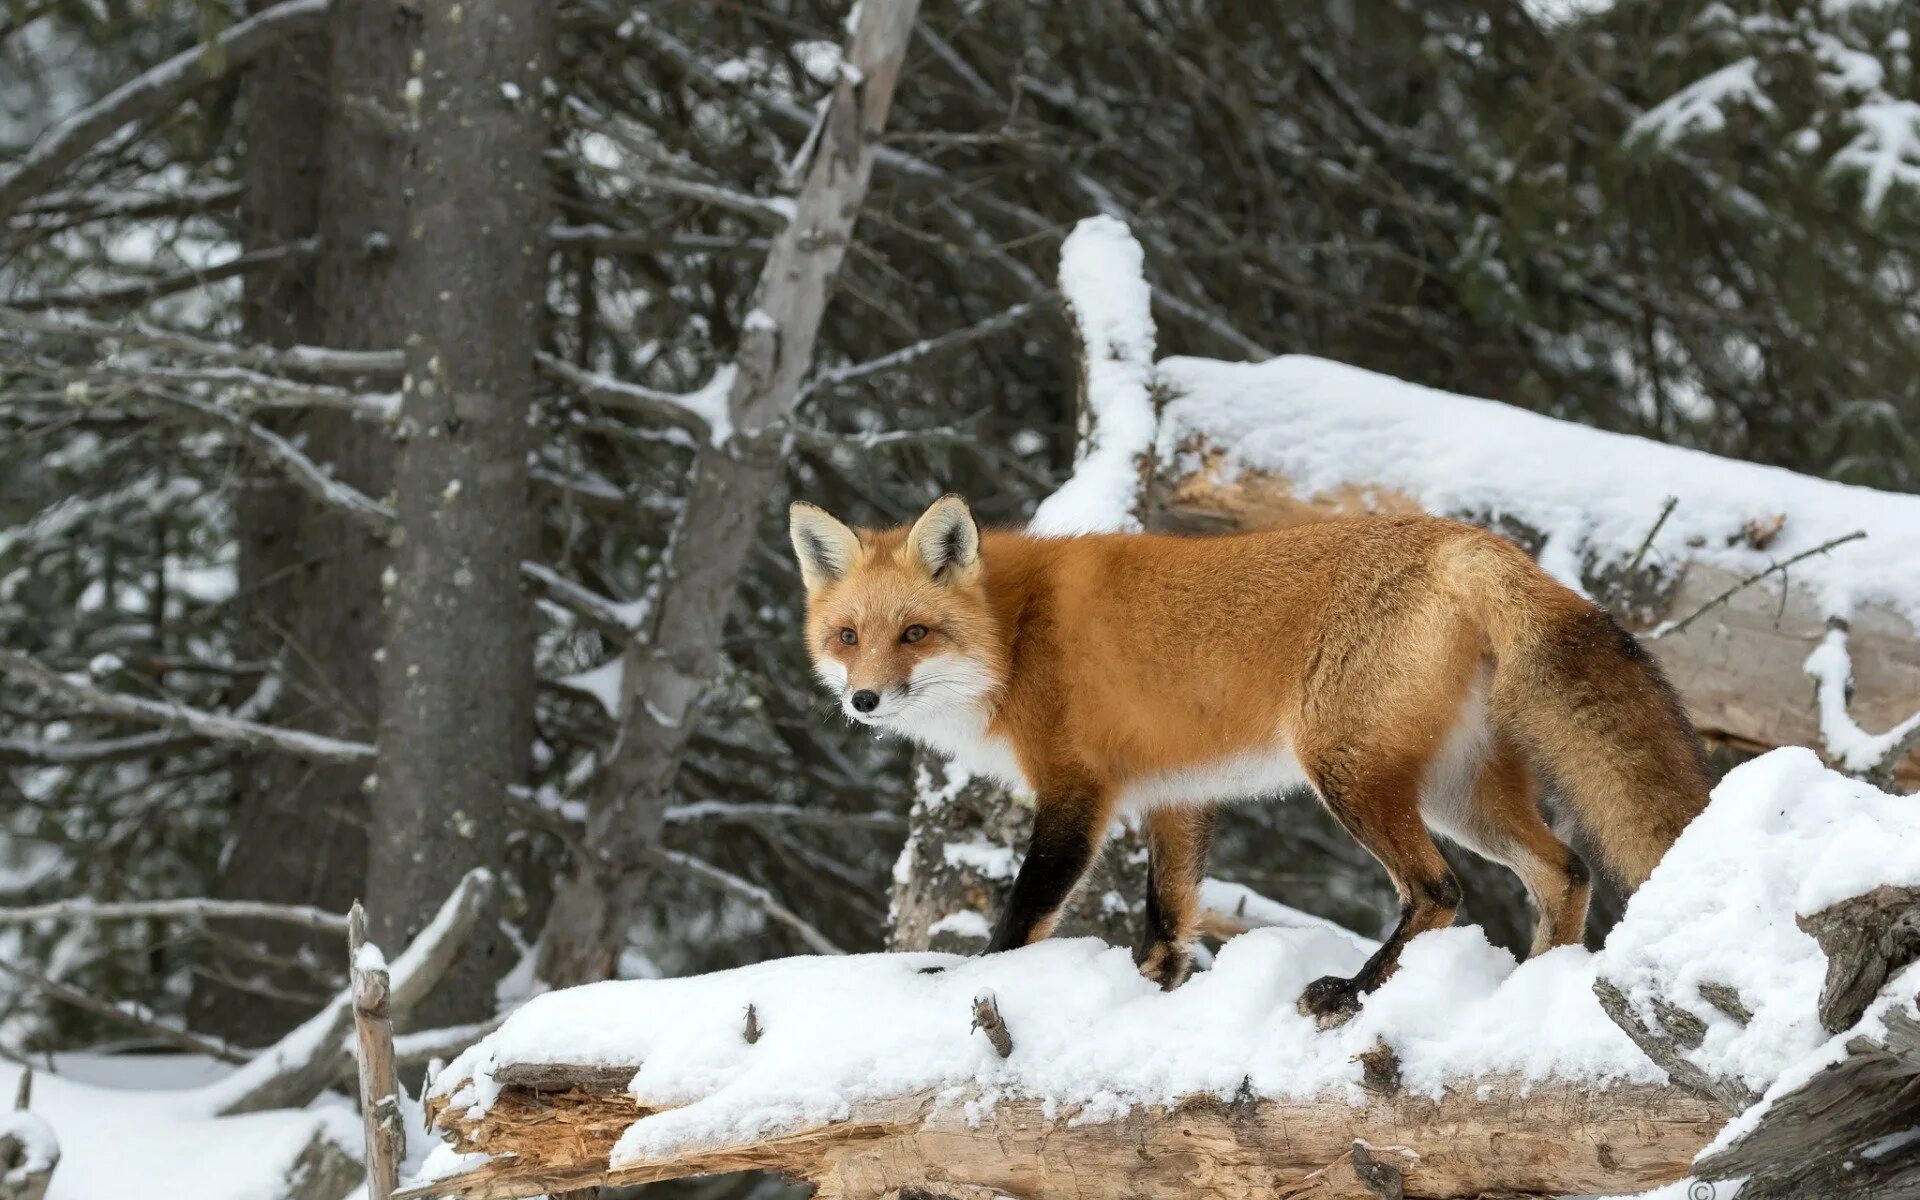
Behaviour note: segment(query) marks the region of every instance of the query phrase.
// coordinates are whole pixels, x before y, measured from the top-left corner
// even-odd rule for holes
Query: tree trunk
[[[757,538],[767,504],[786,495],[784,427],[810,362],[829,291],[852,235],[913,26],[918,0],[865,0],[846,58],[849,65],[831,99],[793,217],[769,253],[743,326],[728,405],[731,434],[699,449],[692,467],[692,483],[666,555],[664,580],[653,624],[624,654],[620,731],[600,780],[586,844],[594,849],[558,893],[544,933],[540,977],[557,985],[609,976],[626,932],[645,903],[649,870],[682,755],[721,665],[720,645],[743,568]]]
[[[406,347],[408,367],[394,476],[401,533],[384,665],[380,764],[367,892],[378,941],[393,946],[411,940],[453,883],[471,867],[497,865],[505,855],[507,788],[525,780],[532,734],[534,681],[529,610],[519,572],[534,540],[526,472],[537,326],[544,309],[547,125],[539,97],[548,67],[546,24],[540,0],[501,0],[482,4],[434,3],[424,9],[419,140],[406,256],[412,291]],[[430,1011],[430,1021],[477,1020],[493,1011],[492,984],[506,968],[502,938],[483,935]]]
[[[258,754],[243,760],[237,772],[232,844],[214,888],[216,897],[315,904],[338,911],[355,898],[363,869],[365,837],[356,797],[317,803],[325,783],[308,764]],[[257,250],[314,237],[321,232],[326,133],[330,124],[328,36],[319,34],[291,39],[253,63],[241,81],[243,149],[242,249]],[[245,478],[237,506],[237,653],[242,659],[281,660],[290,684],[289,710],[309,707],[305,698],[325,656],[299,650],[293,631],[313,624],[302,613],[315,602],[303,589],[303,562],[311,552],[302,534],[310,503],[278,473],[264,472]],[[293,256],[246,277],[241,313],[248,340],[278,346],[320,343],[325,326],[315,256]],[[264,1044],[308,1014],[300,1000],[198,979],[189,1009],[191,1022],[239,1043]],[[331,957],[331,941],[275,922],[241,922],[232,931],[275,955]],[[258,419],[284,435],[297,436],[300,419],[289,414],[262,414]],[[259,978],[269,992],[286,992],[299,977],[268,970]],[[340,779],[357,778],[358,772],[339,771]]]

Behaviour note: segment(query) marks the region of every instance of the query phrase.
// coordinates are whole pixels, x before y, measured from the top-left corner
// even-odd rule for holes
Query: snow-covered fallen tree
[[[1901,1031],[1916,1025],[1920,974],[1904,970],[1920,939],[1872,936],[1856,946],[1822,937],[1822,915],[1866,902],[1886,911],[1857,929],[1900,930],[1920,919],[1920,807],[1825,768],[1805,749],[1781,749],[1735,770],[1635,898],[1601,954],[1567,946],[1519,965],[1470,926],[1436,931],[1410,944],[1400,969],[1346,1026],[1322,1032],[1293,1005],[1306,981],[1358,965],[1365,943],[1333,929],[1281,924],[1232,938],[1210,968],[1170,994],[1139,978],[1126,951],[1089,939],[1055,940],[987,959],[928,953],[787,959],[699,978],[603,983],[540,996],[446,1069],[431,1087],[426,1106],[445,1142],[410,1193],[502,1197],[761,1167],[808,1179],[825,1195],[1224,1196],[1632,1192],[1685,1177],[1710,1141],[1721,1157],[1778,1126],[1828,1131],[1792,1099],[1809,1080],[1829,1088],[1858,1045],[1875,1064],[1902,1060]],[[1874,1115],[1854,1125],[1849,1154],[1883,1141],[1877,1161],[1898,1168],[1911,1147],[1885,1136],[1920,1123],[1920,1097],[1911,1086],[1871,1087],[1850,1099]],[[1854,979],[1869,957],[1874,986],[1835,1008],[1834,978]],[[1763,1095],[1757,1114],[1727,1121]]]

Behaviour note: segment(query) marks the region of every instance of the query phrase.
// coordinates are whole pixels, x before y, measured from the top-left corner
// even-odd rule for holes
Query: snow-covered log
[[[1654,650],[1708,739],[1747,752],[1787,745],[1812,745],[1847,772],[1912,789],[1920,781],[1920,497],[1873,491],[1572,424],[1492,402],[1448,394],[1334,362],[1296,355],[1252,365],[1173,357],[1157,363],[1157,380],[1170,393],[1159,425],[1159,471],[1151,505],[1151,524],[1166,529],[1211,530],[1268,526],[1350,513],[1426,511],[1485,524],[1516,538],[1558,576],[1605,603]]]

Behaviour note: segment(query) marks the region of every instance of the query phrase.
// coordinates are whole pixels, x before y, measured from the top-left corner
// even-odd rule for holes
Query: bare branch
[[[336,508],[382,537],[391,531],[397,519],[392,509],[333,476],[279,434],[222,406],[182,394],[156,390],[144,393],[169,406],[185,409],[203,420],[236,435],[249,451],[283,473],[292,483],[320,503]]]
[[[301,345],[283,348],[232,345],[162,328],[143,321],[106,322],[71,314],[33,312],[0,306],[0,327],[58,336],[70,336],[175,351],[219,365],[265,370],[322,374],[397,374],[405,368],[401,351],[360,351]],[[261,376],[245,376],[246,381],[260,380],[274,386],[295,386],[284,380],[270,380]]]
[[[1662,638],[1681,632],[1699,618],[1723,604],[1741,591],[1808,558],[1827,552],[1849,542],[1865,538],[1868,534],[1863,530],[1856,530],[1774,563],[1742,579],[1701,605],[1698,609],[1677,621],[1665,622],[1645,636],[1650,640]]]
[[[803,403],[815,392],[824,388],[836,387],[911,364],[983,339],[1014,325],[1034,309],[1035,302],[1026,300],[980,322],[930,338],[871,360],[820,371],[801,389],[796,404]]]
[[[172,110],[196,90],[217,81],[223,73],[210,68],[219,63],[225,71],[240,67],[286,39],[322,29],[328,0],[287,0],[228,27],[209,43],[193,47],[157,65],[75,113],[41,136],[9,175],[0,182],[0,217],[8,216],[85,153],[128,123]]]
[[[706,411],[683,395],[650,388],[581,369],[543,351],[535,357],[543,372],[599,405],[638,414],[652,423],[676,428],[702,439],[710,438],[712,432]]]
[[[728,894],[758,909],[770,918],[792,930],[818,953],[830,955],[846,953],[811,924],[784,906],[765,888],[705,861],[677,851],[659,848],[653,851],[654,856],[684,873],[712,884]]]
[[[107,763],[147,757],[197,743],[199,739],[193,735],[166,730],[157,730],[123,737],[90,741],[41,741],[25,739],[0,739],[0,766],[69,766]]]
[[[0,961],[0,969],[60,1001],[102,1017],[119,1022],[190,1053],[201,1054],[227,1063],[240,1064],[249,1061],[249,1055],[222,1040],[190,1031],[140,1004],[129,1001],[116,1004],[94,996],[86,991],[14,963]]]
[[[134,304],[216,283],[254,269],[314,253],[319,245],[313,238],[243,253],[222,263],[202,268],[193,268],[98,290],[70,289],[14,299],[12,303],[16,309],[31,310],[104,307]],[[312,0],[289,0],[304,5]]]
[[[882,810],[866,812],[846,812],[773,803],[730,803],[718,801],[701,801],[667,808],[665,818],[667,824],[694,824],[708,822],[742,821],[747,822],[774,821],[834,828],[857,827],[882,832],[894,832],[906,829],[906,819],[899,814]]]
[[[0,647],[0,675],[11,676],[45,694],[91,711],[147,724],[187,731],[213,740],[291,755],[308,761],[347,764],[370,762],[375,758],[374,746],[270,726],[226,715],[208,712],[172,702],[158,701],[106,691],[80,679],[55,672],[24,653]]]
[[[146,919],[197,921],[214,920],[265,920],[294,925],[329,934],[345,933],[346,917],[314,906],[203,898],[185,898],[147,901],[102,902],[69,900],[22,907],[0,908],[0,927],[46,920],[85,923]]]

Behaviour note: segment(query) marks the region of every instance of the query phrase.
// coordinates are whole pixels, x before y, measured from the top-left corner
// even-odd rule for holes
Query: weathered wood
[[[1910,1135],[1920,1124],[1920,1020],[1898,1006],[1886,1015],[1884,1033],[1849,1041],[1846,1058],[1816,1074],[1802,1086],[1772,1100],[1751,1130],[1732,1144],[1700,1159],[1694,1171],[1703,1180],[1715,1181],[1746,1177],[1741,1200],[1814,1200],[1858,1196],[1885,1200],[1920,1196],[1920,1142]]]
[[[1920,956],[1920,888],[1883,886],[1797,920],[1800,928],[1814,938],[1829,959],[1819,1007],[1822,1024],[1832,1034],[1852,1028],[1891,975]]]
[[[1810,593],[1791,580],[1783,586],[1775,579],[1738,591],[1685,630],[1647,642],[1683,698],[1696,725],[1710,742],[1749,753],[1784,745],[1821,746],[1819,715],[1804,663],[1826,635],[1826,616]],[[1233,471],[1222,448],[1198,446],[1199,468],[1189,474],[1157,479],[1151,521],[1155,528],[1195,532],[1270,527],[1341,515],[1424,511],[1414,499],[1389,489],[1349,486],[1302,498],[1285,477],[1256,470]],[[1909,716],[1920,701],[1920,631],[1889,609],[1867,606],[1851,615],[1848,636],[1854,667],[1851,713],[1859,724],[1873,730],[1890,728]],[[1642,567],[1594,582],[1627,628],[1643,633],[1693,613],[1742,579],[1736,573],[1698,561]],[[1481,513],[1447,514],[1495,528],[1537,551],[1540,534]],[[1894,770],[1895,783],[1904,788],[1920,787],[1920,753],[1909,754]]]
[[[359,1094],[362,1112],[365,1150],[364,1157],[368,1200],[387,1200],[398,1187],[398,1165],[405,1156],[405,1135],[398,1104],[399,1087],[394,1062],[389,976],[384,961],[366,939],[366,914],[357,901],[349,912],[348,937],[351,994],[356,1038]]]
[[[1268,1200],[1297,1195],[1378,1196],[1391,1168],[1409,1196],[1473,1196],[1488,1192],[1625,1193],[1678,1179],[1728,1115],[1722,1107],[1669,1086],[1537,1083],[1525,1089],[1512,1080],[1491,1077],[1437,1099],[1397,1093],[1356,1105],[1345,1092],[1307,1100],[1222,1102],[1209,1095],[1169,1109],[1141,1109],[1114,1121],[1074,1125],[1074,1110],[1004,1099],[975,1124],[962,1101],[922,1094],[856,1105],[849,1118],[740,1144],[699,1147],[661,1160],[610,1169],[605,1155],[620,1131],[644,1112],[632,1096],[575,1092],[537,1097],[510,1089],[478,1123],[439,1122],[462,1150],[513,1151],[473,1172],[400,1193],[404,1199],[446,1194],[492,1200],[602,1184],[620,1186],[736,1170],[771,1170],[814,1183],[823,1197],[1005,1194],[1032,1200],[1228,1197]],[[1372,1167],[1354,1162],[1354,1142],[1365,1142]]]
[[[1624,993],[1612,982],[1603,978],[1595,980],[1594,991],[1604,1011],[1655,1063],[1665,1069],[1674,1085],[1738,1112],[1758,1100],[1758,1095],[1736,1078],[1726,1078],[1710,1074],[1684,1056],[1702,1044],[1707,1025],[1695,1015],[1657,996],[1654,1001],[1656,1021],[1650,1023],[1632,1007]]]

